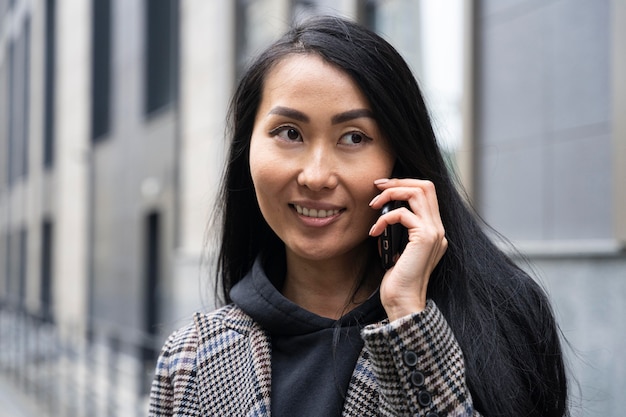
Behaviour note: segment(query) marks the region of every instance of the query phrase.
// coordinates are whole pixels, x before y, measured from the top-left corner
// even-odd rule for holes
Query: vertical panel
[[[613,0],[611,13],[612,19],[612,42],[613,66],[612,70],[613,78],[612,88],[613,100],[612,104],[613,136],[613,200],[615,237],[625,245],[626,241],[626,116],[626,68],[626,0]]]

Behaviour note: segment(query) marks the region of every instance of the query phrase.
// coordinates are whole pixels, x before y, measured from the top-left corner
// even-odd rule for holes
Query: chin
[[[294,249],[290,250],[299,257],[307,260],[320,262],[329,261],[336,261],[345,258],[349,258],[352,263],[359,254],[366,253],[368,252],[367,246],[364,243],[355,245],[348,249],[344,247],[332,247],[329,245],[324,246],[322,245],[315,245],[318,247],[311,247],[311,245]]]

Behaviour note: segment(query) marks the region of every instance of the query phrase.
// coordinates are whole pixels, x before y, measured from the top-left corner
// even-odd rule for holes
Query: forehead
[[[335,100],[350,101],[361,107],[370,108],[367,99],[357,84],[348,73],[313,53],[304,54],[290,54],[279,60],[266,74],[263,87],[262,101],[278,99],[311,100],[319,99],[326,102]]]

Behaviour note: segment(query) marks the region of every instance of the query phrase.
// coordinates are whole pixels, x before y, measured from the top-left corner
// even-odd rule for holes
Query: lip
[[[335,221],[345,210],[345,208],[330,204],[318,202],[291,202],[289,205],[291,209],[305,225],[317,227],[325,226]]]

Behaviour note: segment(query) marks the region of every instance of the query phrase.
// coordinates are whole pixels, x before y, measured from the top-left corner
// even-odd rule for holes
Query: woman
[[[558,332],[546,295],[488,239],[456,189],[439,150],[418,85],[404,61],[391,46],[375,34],[349,21],[323,16],[296,27],[264,52],[251,66],[238,87],[231,106],[232,142],[223,186],[222,235],[217,274],[227,305],[210,314],[196,314],[193,323],[170,336],[159,359],[151,396],[151,415],[394,416],[567,416],[567,388]],[[408,242],[389,270],[381,268],[378,237],[392,224],[406,229]],[[381,215],[382,206],[395,200],[405,205]]]

